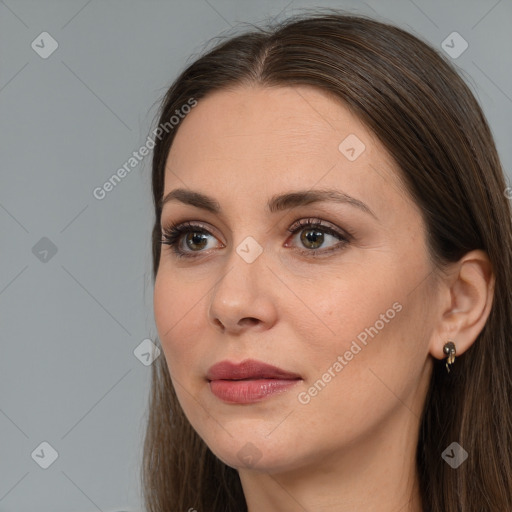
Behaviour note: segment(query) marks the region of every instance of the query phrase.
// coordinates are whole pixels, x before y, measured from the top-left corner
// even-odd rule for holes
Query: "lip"
[[[208,371],[206,377],[209,382],[211,392],[220,399],[229,403],[251,403],[260,401],[277,393],[282,393],[303,379],[296,373],[289,372],[275,366],[264,363],[260,361],[248,359],[238,363],[223,361],[212,366]]]
[[[223,361],[213,365],[207,372],[206,377],[209,381],[218,380],[232,380],[255,379],[279,379],[288,380],[301,379],[300,375],[286,371],[280,368],[255,360],[250,359],[237,363],[233,363],[229,361]]]

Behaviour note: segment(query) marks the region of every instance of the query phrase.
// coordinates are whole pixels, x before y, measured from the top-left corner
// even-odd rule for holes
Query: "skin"
[[[472,251],[441,274],[435,270],[428,256],[422,214],[400,183],[397,166],[376,138],[347,108],[313,87],[282,87],[240,86],[233,90],[216,92],[201,100],[180,125],[166,164],[164,196],[174,188],[186,188],[215,197],[223,211],[218,215],[174,200],[164,205],[161,225],[190,221],[208,225],[207,246],[187,245],[183,234],[180,248],[200,254],[196,259],[177,258],[170,247],[164,244],[154,290],[155,321],[167,363],[181,406],[193,427],[219,459],[238,470],[250,512],[295,511],[421,511],[414,460],[420,419],[434,358],[444,359],[443,346],[448,339],[455,340],[458,356],[469,348],[485,324],[492,303],[493,277],[488,259],[483,251]],[[205,374],[212,364],[226,359],[237,363],[250,357],[301,375],[302,380],[289,390],[253,404],[226,404],[211,393]],[[363,201],[374,213],[376,218],[350,205],[322,202],[269,214],[264,208],[268,199],[277,193],[333,187]],[[361,332],[375,324],[396,302],[403,306],[353,357],[306,405],[298,401],[348,349]],[[312,217],[354,234],[352,240],[338,250],[316,257],[298,252],[336,246],[338,239],[324,231],[323,243],[310,245],[300,236],[312,230],[307,226],[294,235],[286,230],[296,221]],[[337,147],[350,134],[355,134],[367,148],[352,162]],[[235,251],[248,235],[254,238],[264,251],[250,264]],[[238,456],[249,450],[247,442],[257,454],[249,465]]]

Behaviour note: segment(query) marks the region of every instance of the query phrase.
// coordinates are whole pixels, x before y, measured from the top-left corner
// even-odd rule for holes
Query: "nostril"
[[[254,325],[259,323],[259,320],[253,317],[247,317],[245,318],[241,319],[239,323],[243,325],[245,324],[250,325]]]

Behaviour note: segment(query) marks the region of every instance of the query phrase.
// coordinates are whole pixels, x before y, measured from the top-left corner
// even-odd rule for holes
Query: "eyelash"
[[[319,252],[325,254],[333,251],[340,250],[350,243],[353,237],[352,233],[339,231],[322,223],[322,219],[311,218],[306,219],[302,219],[293,224],[286,230],[294,235],[297,233],[306,229],[316,229],[341,239],[339,243],[327,249],[295,249],[300,253],[307,256],[318,256]],[[179,224],[172,223],[168,226],[162,228],[162,235],[161,244],[169,245],[177,258],[193,258],[200,257],[204,251],[184,251],[179,248],[179,243],[183,235],[190,233],[211,234],[204,225],[190,222],[186,222]]]

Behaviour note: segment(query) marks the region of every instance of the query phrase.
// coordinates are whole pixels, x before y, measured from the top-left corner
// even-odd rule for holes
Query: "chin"
[[[291,442],[289,435],[287,440],[277,436],[272,439],[272,435],[268,438],[254,435],[254,431],[242,429],[232,437],[224,433],[222,440],[204,439],[211,451],[225,464],[238,470],[251,470],[272,473],[292,469],[297,466],[299,455],[294,448],[297,443]]]

